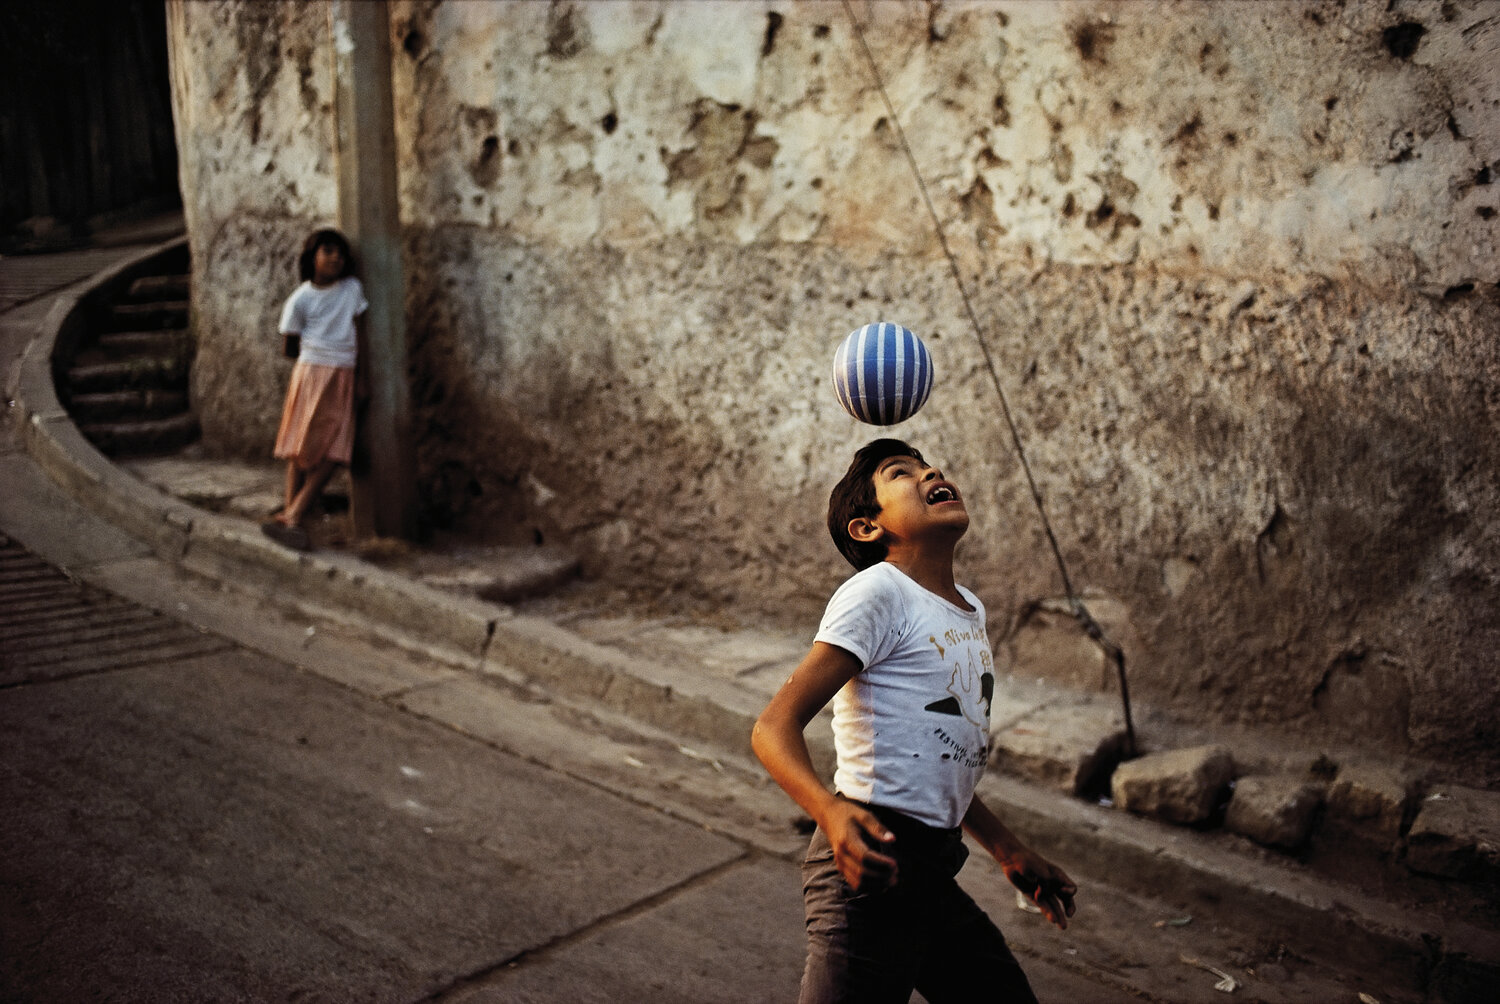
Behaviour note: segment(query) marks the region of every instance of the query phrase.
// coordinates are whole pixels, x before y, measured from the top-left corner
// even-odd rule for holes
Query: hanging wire
[[[947,260],[1003,414],[1011,439],[1060,574],[1071,612],[1086,634],[1097,644],[1116,667],[1123,708],[1126,746],[1122,753],[1126,759],[1135,756],[1137,748],[1130,703],[1123,650],[1109,638],[1074,590],[1068,570],[1046,511],[1042,494],[1035,479],[994,360],[971,300],[957,259],[951,248],[912,150],[850,0],[843,0],[844,7],[934,227],[942,252]]]

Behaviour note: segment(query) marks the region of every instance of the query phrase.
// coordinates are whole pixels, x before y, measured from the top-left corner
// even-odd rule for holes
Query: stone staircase
[[[190,257],[185,243],[172,248],[146,264],[144,271],[98,291],[86,313],[86,321],[68,358],[53,357],[58,395],[84,436],[108,457],[128,457],[167,454],[198,440],[199,425],[189,399],[188,383],[195,345],[189,326]]]

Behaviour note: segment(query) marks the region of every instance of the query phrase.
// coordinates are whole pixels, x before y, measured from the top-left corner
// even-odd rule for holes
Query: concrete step
[[[175,451],[195,441],[200,433],[197,416],[189,412],[162,419],[92,423],[79,426],[79,431],[104,454],[110,457]]]
[[[103,362],[88,362],[70,367],[65,374],[66,389],[70,394],[104,392],[128,388],[146,388],[169,389],[184,388],[189,374],[189,360],[181,355],[165,357],[145,357]]]
[[[109,309],[106,316],[106,323],[110,330],[116,331],[173,328],[185,328],[188,322],[189,302],[185,300],[153,301],[138,303],[115,303]]]
[[[193,347],[191,336],[185,330],[165,329],[166,330],[111,332],[99,335],[95,347],[108,359],[120,359],[138,356],[155,356],[160,357],[190,354]]]
[[[127,291],[127,298],[134,301],[163,300],[176,301],[184,301],[188,299],[190,287],[190,273],[143,276],[134,280]]]
[[[127,420],[160,419],[170,417],[189,410],[188,394],[181,390],[152,388],[139,388],[114,391],[74,395],[69,402],[69,411],[75,420],[85,424]]]

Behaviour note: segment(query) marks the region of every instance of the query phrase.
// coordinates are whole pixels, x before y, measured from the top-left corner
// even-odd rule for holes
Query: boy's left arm
[[[1062,929],[1067,929],[1067,919],[1075,913],[1074,898],[1078,888],[1064,871],[1030,849],[1016,837],[975,794],[961,824],[964,828],[1001,866],[1007,878],[1040,908],[1045,917]]]

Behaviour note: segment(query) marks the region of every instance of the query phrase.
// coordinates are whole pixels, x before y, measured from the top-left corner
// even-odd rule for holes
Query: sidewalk
[[[674,736],[683,748],[709,758],[748,762],[748,732],[755,716],[807,648],[808,628],[726,624],[621,605],[606,589],[585,583],[510,605],[478,597],[524,594],[527,582],[556,574],[556,555],[453,546],[438,552],[392,550],[363,558],[349,550],[288,551],[260,534],[257,518],[276,501],[281,472],[273,465],[212,462],[192,455],[114,464],[84,440],[56,398],[49,361],[54,341],[87,290],[159,251],[161,244],[136,244],[0,262],[0,372],[4,373],[8,421],[0,445],[0,529],[85,580],[95,558],[78,547],[78,522],[96,517],[113,529],[112,550],[153,560],[259,604],[271,603],[314,621],[335,624],[486,680],[541,688],[568,701],[612,711]],[[1455,912],[1444,883],[1422,879],[1377,893],[1378,882],[1337,882],[1327,873],[1229,834],[1165,825],[1064,794],[1086,758],[1122,723],[1117,700],[1016,680],[998,681],[993,718],[1001,770],[992,769],[982,788],[985,798],[1020,832],[1064,862],[1087,862],[1087,871],[1160,895],[1167,889],[1185,904],[1236,904],[1254,927],[1299,953],[1363,965],[1433,999],[1462,1000],[1500,976],[1500,923],[1478,903]],[[1226,729],[1198,730],[1137,708],[1136,729],[1147,748],[1178,749],[1213,742],[1229,746],[1237,763],[1276,768],[1312,763],[1321,750],[1291,748],[1283,738]],[[821,764],[832,760],[828,730],[815,723],[808,733]],[[772,853],[791,854],[800,839],[786,826],[783,838],[767,841]]]

